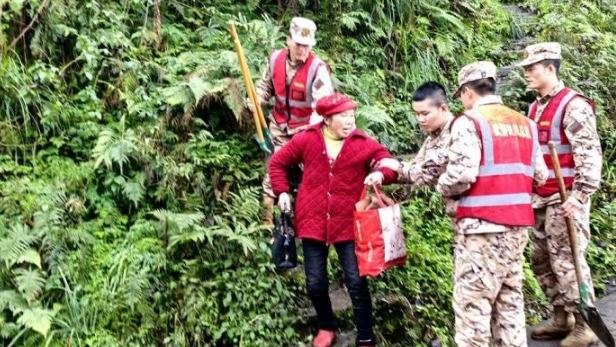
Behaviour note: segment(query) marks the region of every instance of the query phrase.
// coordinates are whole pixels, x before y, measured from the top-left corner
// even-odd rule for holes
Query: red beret
[[[337,93],[324,97],[319,100],[316,105],[316,112],[320,115],[324,117],[330,116],[339,113],[353,109],[357,108],[357,104],[349,97],[343,94]]]

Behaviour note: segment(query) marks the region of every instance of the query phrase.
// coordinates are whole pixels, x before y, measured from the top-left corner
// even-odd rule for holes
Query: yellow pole
[[[248,96],[254,105],[253,116],[255,123],[257,134],[259,141],[264,142],[264,138],[261,124],[262,110],[259,114],[260,109],[260,105],[257,101],[256,92],[244,56],[242,47],[237,34],[234,23],[231,21],[229,21],[229,25],[230,29],[237,53],[240,66],[243,76],[248,94]]]
[[[261,124],[263,128],[267,128],[267,124],[260,104],[258,102],[255,106],[261,122]],[[258,100],[256,89],[252,80],[252,78],[249,78],[250,82],[250,86],[249,90],[253,95],[254,100]],[[250,77],[250,72],[247,65],[246,66],[245,69],[247,70]],[[245,60],[244,63],[246,64]]]
[[[258,113],[261,123],[262,127],[266,128],[268,126],[267,125],[262,109],[260,104],[256,104],[257,113]],[[259,99],[257,98],[256,89],[252,80],[253,79],[250,79],[251,89],[255,99],[255,100]]]
[[[249,69],[244,55],[242,50],[242,56],[240,64],[243,64],[243,69],[248,77],[249,85],[247,85],[247,89],[248,93],[252,94],[251,99],[257,101],[258,99],[255,87],[251,76],[250,69]],[[262,111],[261,105],[259,103],[255,103],[255,107],[259,116],[261,124],[264,128],[267,127],[266,121]],[[238,41],[240,40],[236,32],[236,37],[238,37]]]

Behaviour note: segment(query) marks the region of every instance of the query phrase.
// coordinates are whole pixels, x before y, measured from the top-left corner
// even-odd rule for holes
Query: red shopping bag
[[[363,190],[360,201],[356,205],[354,216],[355,250],[358,261],[360,276],[377,276],[387,269],[396,266],[403,266],[406,261],[406,246],[402,228],[400,206],[383,194],[378,187],[372,186],[374,194],[367,195],[368,185]]]

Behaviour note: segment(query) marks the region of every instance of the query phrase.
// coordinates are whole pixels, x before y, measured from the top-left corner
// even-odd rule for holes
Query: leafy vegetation
[[[540,40],[559,40],[565,47],[564,79],[596,100],[604,153],[604,187],[595,198],[592,219],[593,242],[588,253],[598,290],[603,291],[602,280],[615,276],[616,262],[616,175],[615,97],[615,5],[605,1],[574,1],[555,2],[544,0],[509,1],[534,12],[537,25],[525,27],[496,0],[323,0],[169,1],[151,0],[0,0],[0,343],[9,346],[258,346],[289,345],[308,338],[302,308],[308,305],[301,274],[276,272],[269,257],[269,231],[260,225],[260,183],[264,173],[262,154],[251,140],[251,115],[244,110],[244,90],[237,60],[226,24],[235,20],[253,77],[259,77],[270,50],[283,45],[290,17],[297,13],[315,19],[319,26],[317,53],[331,65],[337,89],[353,95],[361,105],[359,124],[398,154],[416,151],[423,137],[410,110],[412,90],[428,78],[443,82],[453,91],[457,68],[476,59],[490,59],[505,67],[520,57],[511,49],[526,33]],[[452,345],[451,279],[451,230],[437,194],[420,190],[404,203],[405,227],[408,233],[409,264],[370,282],[376,301],[377,328],[385,344],[415,345],[438,338],[447,345]],[[501,88],[509,103],[523,109],[534,96],[523,87],[520,71],[512,71]],[[542,316],[546,302],[528,270],[526,293],[530,321]],[[348,314],[342,326],[350,326]]]

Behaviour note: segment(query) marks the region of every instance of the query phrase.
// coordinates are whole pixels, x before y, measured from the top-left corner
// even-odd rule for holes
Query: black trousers
[[[355,252],[354,241],[334,243],[344,274],[344,281],[352,301],[354,313],[354,319],[357,330],[357,346],[375,345],[376,339],[372,329],[372,304],[366,278],[360,277]],[[329,295],[329,284],[327,274],[327,260],[329,248],[324,242],[306,239],[302,241],[304,257],[307,291],[316,311],[319,322],[319,329],[335,331],[337,327]]]

